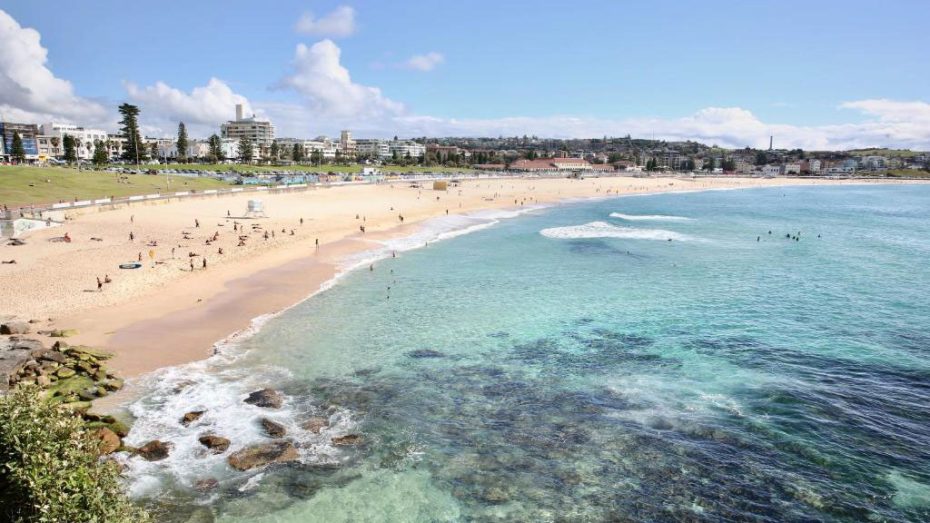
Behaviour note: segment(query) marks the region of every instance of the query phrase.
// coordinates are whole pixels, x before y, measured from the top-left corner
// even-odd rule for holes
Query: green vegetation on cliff
[[[142,510],[131,503],[120,488],[118,464],[100,458],[102,443],[87,430],[81,418],[43,399],[36,386],[21,386],[0,397],[0,521],[31,522],[145,522],[150,519]]]

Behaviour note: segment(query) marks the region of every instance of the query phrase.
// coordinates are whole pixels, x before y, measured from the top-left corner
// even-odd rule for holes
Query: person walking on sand
[[[134,241],[134,233],[130,231],[129,236],[130,241]]]
[[[315,244],[316,248],[319,248],[319,240],[317,237],[315,240]]]
[[[100,292],[102,291],[103,283],[99,277],[100,276],[96,277],[97,283],[97,291]]]
[[[190,271],[193,272],[194,270],[194,266],[193,259],[191,258],[189,263],[190,267]]]
[[[200,226],[199,220],[197,219],[195,219],[195,228],[199,228]]]
[[[207,261],[205,257],[202,260],[202,267],[205,271],[207,268]]]

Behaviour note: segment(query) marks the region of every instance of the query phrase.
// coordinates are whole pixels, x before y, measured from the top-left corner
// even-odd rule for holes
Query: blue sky
[[[48,58],[42,65],[58,79],[70,82],[73,96],[109,108],[126,99],[140,104],[152,133],[165,132],[184,118],[203,133],[219,124],[220,105],[242,97],[256,113],[273,119],[282,135],[313,136],[348,127],[370,135],[468,134],[623,135],[628,133],[699,139],[733,146],[758,144],[774,133],[793,145],[822,146],[893,145],[930,148],[930,131],[920,132],[930,120],[930,30],[930,1],[769,1],[415,2],[212,2],[138,2],[96,1],[4,0],[0,7],[18,26],[0,37],[15,38],[27,27],[37,31]],[[0,110],[55,116],[54,108],[5,98],[0,89]],[[91,116],[78,111],[59,115],[63,119],[86,118],[101,126],[113,125],[112,111]]]

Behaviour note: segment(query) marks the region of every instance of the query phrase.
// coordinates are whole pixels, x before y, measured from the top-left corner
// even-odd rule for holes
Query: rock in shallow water
[[[266,433],[271,437],[275,438],[279,438],[285,436],[287,432],[284,426],[266,418],[262,418],[260,421]]]
[[[136,450],[136,454],[142,457],[148,461],[157,461],[162,460],[168,457],[171,446],[171,444],[157,440],[152,440]]]
[[[266,465],[272,463],[280,463],[294,461],[298,460],[299,456],[296,448],[290,441],[276,441],[274,442],[252,445],[236,452],[229,456],[228,461],[229,465],[236,470],[243,471]]]
[[[244,401],[249,404],[265,408],[272,408],[276,409],[281,407],[283,403],[283,395],[279,392],[270,388],[266,388],[250,393],[249,395]]]
[[[202,492],[207,492],[212,490],[218,487],[219,483],[217,479],[213,478],[206,478],[197,481],[194,486],[197,491]]]
[[[180,421],[182,425],[187,426],[201,418],[206,411],[190,411],[192,412],[185,413]]]
[[[327,418],[321,417],[311,417],[301,425],[304,429],[310,431],[311,433],[318,434],[325,428],[329,425]]]
[[[197,440],[203,445],[209,449],[215,454],[220,454],[226,451],[230,445],[230,440],[221,436],[213,435],[204,435]]]
[[[361,444],[363,440],[362,436],[357,434],[350,434],[345,436],[335,437],[331,439],[332,444],[336,446],[352,446]]]

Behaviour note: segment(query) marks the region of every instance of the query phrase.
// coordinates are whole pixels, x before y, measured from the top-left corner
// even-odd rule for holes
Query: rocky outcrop
[[[91,433],[94,438],[100,440],[100,453],[103,455],[112,453],[119,449],[122,445],[120,437],[112,430],[106,427],[102,427],[95,430]]]
[[[197,481],[194,486],[195,490],[199,492],[204,493],[211,491],[215,489],[219,486],[219,481],[214,478],[206,478]]]
[[[250,393],[244,401],[249,404],[265,408],[272,408],[276,409],[281,407],[283,403],[283,395],[279,392],[270,388],[266,388]]]
[[[148,461],[159,461],[167,458],[172,444],[158,440],[152,440],[136,450],[135,453]]]
[[[282,425],[271,420],[266,418],[261,418],[260,422],[265,431],[267,435],[273,438],[278,438],[283,437],[287,434],[286,428]]]
[[[122,388],[124,383],[105,367],[104,361],[112,357],[109,353],[85,346],[70,346],[63,341],[57,341],[49,350],[41,341],[20,336],[0,337],[0,393],[9,388],[21,385],[35,385],[42,389],[41,393],[50,403],[60,404],[62,408],[82,417],[91,436],[100,440],[102,454],[111,453],[123,447],[121,438],[126,437],[129,430],[127,425],[111,416],[98,414],[90,412],[93,400],[107,395]]]
[[[319,417],[315,416],[308,419],[302,424],[302,428],[311,432],[311,433],[318,434],[325,428],[329,425],[328,419],[323,417]]]
[[[331,441],[334,446],[351,446],[360,445],[363,441],[362,436],[357,434],[350,434],[348,435],[331,438]]]
[[[274,442],[252,445],[236,452],[229,456],[227,460],[230,466],[235,469],[240,471],[244,471],[274,463],[280,463],[294,461],[298,460],[299,456],[296,448],[290,441],[274,441]]]
[[[220,454],[226,451],[230,445],[230,440],[220,436],[208,434],[199,437],[198,441],[207,448],[214,454]]]
[[[181,419],[180,422],[182,425],[187,426],[201,418],[206,411],[190,411],[192,412],[185,413]]]
[[[9,320],[0,324],[0,334],[11,335],[28,334],[30,331],[30,326],[28,322],[16,320]]]

